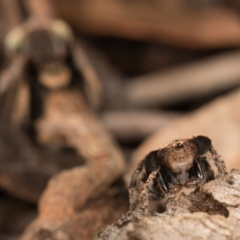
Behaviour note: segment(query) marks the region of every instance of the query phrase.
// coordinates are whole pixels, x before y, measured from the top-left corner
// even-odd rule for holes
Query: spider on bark
[[[226,176],[229,183],[231,182],[229,178],[225,164],[221,156],[217,154],[217,153],[213,147],[210,139],[205,136],[195,136],[191,138],[176,140],[165,147],[150,152],[139,164],[133,174],[129,188],[130,200],[130,210],[135,210],[139,205],[143,207],[148,207],[148,200],[160,200],[166,197],[174,196],[185,187],[187,188],[199,186],[222,175]]]

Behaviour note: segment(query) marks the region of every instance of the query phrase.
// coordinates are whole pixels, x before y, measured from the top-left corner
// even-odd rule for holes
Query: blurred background
[[[126,166],[119,165],[119,171],[108,173],[110,180],[101,182],[107,186],[117,185],[118,194],[126,194],[126,190],[135,167],[149,151],[165,145],[174,139],[190,137],[194,135],[205,135],[211,138],[215,149],[224,157],[228,170],[240,167],[240,5],[238,0],[173,0],[169,1],[153,0],[67,0],[0,0],[0,240],[25,239],[47,239],[45,234],[28,238],[21,234],[38,215],[37,206],[40,197],[50,178],[61,171],[90,163],[94,165],[92,155],[105,156],[103,150],[111,148]],[[49,239],[91,239],[92,235],[79,238],[78,232],[70,238],[55,236]],[[114,221],[105,219],[94,228],[95,233],[101,227]],[[98,168],[94,174],[101,176],[102,170]],[[127,206],[127,196],[122,202]],[[128,207],[119,210],[120,215]],[[110,193],[109,198],[116,194]],[[88,198],[92,199],[90,192]]]

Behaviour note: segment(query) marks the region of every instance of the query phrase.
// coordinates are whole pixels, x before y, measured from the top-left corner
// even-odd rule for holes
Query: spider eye
[[[176,142],[175,148],[179,149],[183,148],[183,144],[179,142],[177,144]]]

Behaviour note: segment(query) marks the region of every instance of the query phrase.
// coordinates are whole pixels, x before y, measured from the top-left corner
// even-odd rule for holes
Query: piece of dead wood
[[[86,47],[84,47],[84,43],[78,41],[72,48],[73,56],[74,60],[81,72],[84,78],[88,84],[84,86],[87,93],[87,97],[88,99],[94,107],[99,107],[101,99],[102,89],[99,78],[99,75],[97,74],[93,64],[92,64],[86,51]],[[24,0],[25,7],[30,16],[32,16],[37,19],[38,23],[40,19],[48,18],[53,20],[57,15],[54,8],[52,3],[47,0],[40,1],[36,0]],[[62,31],[56,28],[61,28],[61,26],[54,27],[59,31]]]
[[[86,53],[83,47],[66,37],[62,32],[54,31],[54,20],[39,20],[33,19],[18,27],[20,34],[18,45],[22,51],[19,55],[12,51],[10,66],[2,73],[0,81],[1,94],[0,109],[1,114],[0,135],[0,144],[1,148],[0,155],[0,185],[9,192],[28,201],[36,202],[50,177],[61,170],[83,165],[83,159],[89,164],[90,172],[83,170],[87,181],[89,175],[92,179],[91,170],[93,169],[94,174],[98,175],[96,171],[103,169],[103,179],[108,179],[107,182],[95,178],[97,185],[107,187],[123,172],[124,162],[120,152],[108,133],[102,126],[91,109],[99,103],[99,91],[101,87],[98,76],[90,62],[86,58]],[[67,61],[61,54],[53,51],[52,57],[59,68],[53,70],[61,73],[67,69],[72,73],[64,76],[68,80],[59,82],[54,76],[63,76],[59,74],[53,74],[47,68],[52,66],[44,62],[44,53],[49,54],[43,46],[33,41],[32,45],[26,40],[35,34],[44,38],[44,31],[52,37],[46,39],[58,39],[66,48]],[[50,41],[48,50],[54,50],[54,42]],[[88,191],[99,189],[93,184]],[[84,201],[90,196],[86,192]],[[30,47],[30,51],[23,51]],[[95,161],[97,166],[92,167]],[[54,80],[54,86],[50,84]],[[116,169],[110,169],[115,165]],[[109,171],[110,175],[104,171]],[[41,47],[42,51],[38,51]],[[56,21],[61,25],[67,27]]]
[[[51,19],[33,19],[20,26],[21,33],[19,47],[24,58],[23,68],[20,75],[16,75],[4,78],[2,95],[1,108],[3,116],[0,134],[0,144],[5,150],[0,157],[1,165],[5,165],[5,169],[0,174],[0,185],[9,192],[29,201],[37,201],[46,183],[53,174],[64,168],[73,168],[68,171],[62,172],[51,180],[43,196],[39,207],[40,215],[36,225],[30,231],[30,239],[55,238],[55,233],[65,236],[62,232],[62,228],[67,231],[68,236],[72,237],[74,233],[82,239],[90,239],[99,228],[115,219],[126,209],[127,201],[124,183],[108,188],[114,181],[122,175],[125,166],[123,158],[117,145],[108,133],[102,126],[92,109],[98,102],[100,85],[98,76],[86,56],[85,49],[62,34],[61,27],[67,28],[57,21],[57,28],[53,26],[55,21]],[[67,52],[55,51],[54,42],[44,42],[32,41],[34,34],[43,40],[47,31],[51,39],[58,37],[59,42]],[[13,144],[17,145],[16,152],[10,153]],[[68,167],[61,166],[61,158],[65,158],[64,162]],[[49,55],[46,48],[54,53],[48,58],[44,58]],[[74,162],[66,154],[76,158]],[[79,226],[83,227],[79,233]],[[16,58],[13,54],[13,63]],[[117,208],[114,214],[111,213]],[[27,239],[28,235],[22,238]],[[6,80],[10,78],[10,82]]]
[[[83,169],[77,168],[62,173],[52,179],[40,202],[39,211],[39,216],[32,224],[28,226],[26,230],[22,235],[21,240],[42,240],[45,236],[50,240],[59,240],[64,239],[69,240],[78,239],[91,240],[100,228],[109,224],[119,218],[123,212],[127,211],[128,205],[128,200],[126,188],[122,181],[118,182],[96,197],[96,192],[91,194],[91,199],[83,205],[78,205],[75,203],[85,196],[91,187],[91,182],[86,182],[83,175]],[[92,178],[99,179],[99,176],[105,173],[99,173],[91,176]],[[80,183],[84,180],[84,184]],[[69,192],[73,192],[69,196]],[[88,172],[91,174],[94,172]]]
[[[17,1],[15,0],[1,0],[0,3],[0,9],[2,17],[1,21],[4,21],[4,24],[2,25],[4,33],[6,34],[7,32],[18,25],[23,19],[22,15],[20,11],[20,7]]]
[[[58,149],[65,146],[73,148],[79,156],[83,157],[86,161],[86,165],[71,172],[62,173],[62,177],[58,176],[51,181],[45,193],[49,191],[54,191],[53,196],[57,197],[60,193],[60,196],[67,195],[62,199],[69,206],[69,198],[77,202],[72,204],[75,206],[81,207],[89,197],[97,196],[104,189],[123,173],[124,168],[124,164],[122,156],[117,146],[95,117],[77,90],[65,91],[53,92],[45,97],[46,105],[44,105],[45,112],[42,117],[36,122],[37,140],[42,146]],[[62,189],[61,184],[54,184],[55,181],[65,182],[70,185],[68,188]],[[52,200],[49,204],[58,209],[58,205]],[[81,198],[73,198],[77,195],[81,195]],[[81,194],[83,188],[85,189],[83,194]],[[60,187],[61,191],[57,188]],[[48,201],[46,197],[45,201]]]
[[[93,53],[89,55],[89,59],[94,65],[102,81],[104,90],[103,105],[108,108],[115,109],[125,109],[149,107],[167,106],[177,104],[185,103],[190,100],[196,100],[196,103],[200,99],[207,98],[239,86],[240,72],[238,65],[240,57],[239,51],[231,51],[233,52],[222,53],[211,57],[158,72],[133,78],[127,79],[123,77],[113,69],[109,63],[105,61],[104,57],[99,58],[99,55]]]
[[[222,177],[207,183],[188,195],[182,193],[174,198],[170,199],[167,203],[166,210],[163,214],[154,214],[154,216],[145,216],[140,213],[129,212],[122,216],[120,220],[102,230],[95,239],[101,240],[114,239],[119,239],[123,240],[132,239],[202,239],[239,239],[240,235],[239,227],[240,217],[239,211],[240,201],[240,170],[231,170],[230,175],[233,182],[232,184],[226,183],[226,178]]]
[[[11,197],[6,195],[1,192],[0,193],[0,239],[7,239],[9,238],[4,238],[4,234],[15,235],[13,234],[19,235],[23,232],[27,225],[32,222],[35,217],[36,219],[37,213],[36,209],[32,206],[32,205],[17,199]]]
[[[152,106],[170,105],[194,99],[198,99],[218,93],[225,90],[228,90],[240,85],[240,69],[238,64],[240,60],[240,52],[238,51],[225,53],[185,65],[160,72],[134,78],[129,81],[126,88],[126,95],[130,105],[137,106],[143,106],[147,107]]]
[[[207,7],[200,8],[195,6],[192,0],[192,5],[187,1],[173,1],[169,2],[161,1],[132,1],[130,2],[121,0],[115,1],[99,1],[95,0],[77,1],[51,0],[58,14],[78,30],[96,35],[106,35],[122,37],[138,40],[143,40],[158,41],[178,46],[190,48],[211,48],[235,46],[239,46],[240,32],[240,20],[238,14],[232,10],[219,6]]]
[[[87,44],[83,41],[78,41],[74,46],[72,50],[73,54],[74,60],[77,66],[81,71],[82,75],[86,82],[84,89],[86,93],[86,97],[92,106],[93,108],[97,109],[101,106],[103,97],[103,88],[102,83],[103,79],[107,77],[106,75],[102,76],[99,69],[97,68],[95,64],[101,60],[99,59],[95,61],[92,59],[97,57],[92,57],[89,53],[92,49],[88,46],[85,45]]]
[[[60,92],[55,92],[45,97],[46,105],[43,105],[45,113],[42,118],[37,121],[35,126],[37,146],[31,140],[27,134],[22,131],[21,127],[26,116],[25,113],[27,109],[28,99],[24,102],[15,101],[19,95],[15,93],[15,99],[7,91],[8,99],[18,111],[13,111],[2,101],[2,111],[3,111],[1,123],[1,139],[0,144],[3,149],[1,152],[1,166],[0,182],[2,187],[19,197],[32,201],[36,201],[46,184],[49,177],[63,168],[67,168],[82,164],[83,159],[89,163],[89,167],[85,167],[77,174],[82,180],[77,183],[85,185],[84,180],[91,183],[88,190],[89,192],[85,191],[86,198],[94,192],[99,191],[107,186],[121,174],[124,168],[123,159],[117,147],[108,134],[102,127],[78,91],[66,91]],[[75,150],[76,154],[70,153],[63,151],[67,147]],[[18,91],[22,89],[17,86]],[[80,191],[83,189],[79,186]]]
[[[108,111],[103,113],[102,118],[103,123],[109,131],[113,134],[115,138],[121,141],[128,142],[141,141],[157,130],[164,127],[168,124],[180,114],[174,113],[161,112],[153,111],[141,111],[119,110],[117,111]]]
[[[37,18],[51,18],[55,17],[55,12],[51,3],[47,0],[37,1],[39,0],[25,0],[23,1],[26,9],[29,14]]]
[[[0,105],[1,120],[0,129],[0,186],[17,197],[36,203],[51,176],[63,169],[72,169],[62,172],[51,180],[43,196],[39,206],[40,213],[37,228],[33,227],[32,234],[29,239],[38,238],[42,239],[54,235],[58,229],[61,236],[61,228],[68,229],[70,237],[75,232],[84,239],[91,239],[94,233],[101,227],[117,218],[126,208],[127,203],[126,194],[121,194],[125,187],[123,182],[112,189],[108,187],[122,176],[125,166],[123,157],[118,147],[110,135],[103,127],[93,111],[94,105],[89,99],[94,99],[96,104],[98,85],[98,78],[88,60],[84,58],[84,50],[75,43],[54,31],[51,27],[55,20],[40,20],[36,22],[30,22],[35,20],[31,20],[24,25],[20,43],[21,54],[20,63],[15,61],[18,55],[12,55],[13,66],[19,66],[19,74],[4,74],[5,78],[0,79],[2,89]],[[49,41],[47,45],[43,45],[30,41],[34,33],[46,40],[57,38],[67,52],[54,51],[54,42]],[[49,54],[43,46],[53,53],[50,57],[50,64],[45,57]],[[115,203],[121,205],[115,215],[111,213],[118,207]],[[79,226],[86,230],[79,233]],[[91,88],[94,84],[94,90],[89,95]],[[52,37],[44,38],[47,33]],[[58,81],[59,76],[65,80]],[[62,75],[68,68],[67,74]]]
[[[92,81],[88,81],[95,85],[95,91],[91,91],[90,97],[94,99],[94,97],[98,99],[98,107],[101,103],[104,109],[118,109],[129,108],[128,102],[125,96],[124,86],[124,82],[125,78],[107,61],[105,56],[99,52],[98,52],[85,41],[81,41],[82,48],[87,56],[86,60],[77,60],[83,73],[85,77],[92,77]],[[90,63],[95,72],[93,75],[93,70],[90,69],[89,66],[86,66],[87,63]],[[101,81],[101,86],[95,83],[97,79],[100,83]],[[79,53],[78,56],[82,52],[81,48],[77,53]],[[96,74],[98,76],[98,79],[95,78]]]
[[[239,162],[240,150],[239,152],[240,136],[240,115],[236,108],[239,104],[240,100],[240,91],[239,89],[231,93],[213,101],[213,102],[187,115],[175,120],[165,128],[158,131],[143,142],[133,154],[131,160],[130,167],[128,168],[126,176],[127,182],[130,182],[130,178],[137,165],[151,150],[156,149],[167,144],[175,139],[196,135],[207,135],[212,139],[213,145],[216,149],[219,149],[219,153],[226,161],[226,165],[228,169],[240,167]]]

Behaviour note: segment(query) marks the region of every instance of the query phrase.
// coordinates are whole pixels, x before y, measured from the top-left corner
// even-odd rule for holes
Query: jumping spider
[[[224,162],[214,149],[210,139],[204,136],[198,136],[187,139],[176,140],[167,146],[151,152],[142,160],[133,174],[129,189],[130,199],[130,208],[132,211],[139,207],[148,207],[148,200],[159,200],[167,197],[174,196],[184,187],[188,188],[191,187],[196,187],[209,181],[212,180],[221,175],[225,175],[229,182],[228,174]]]

